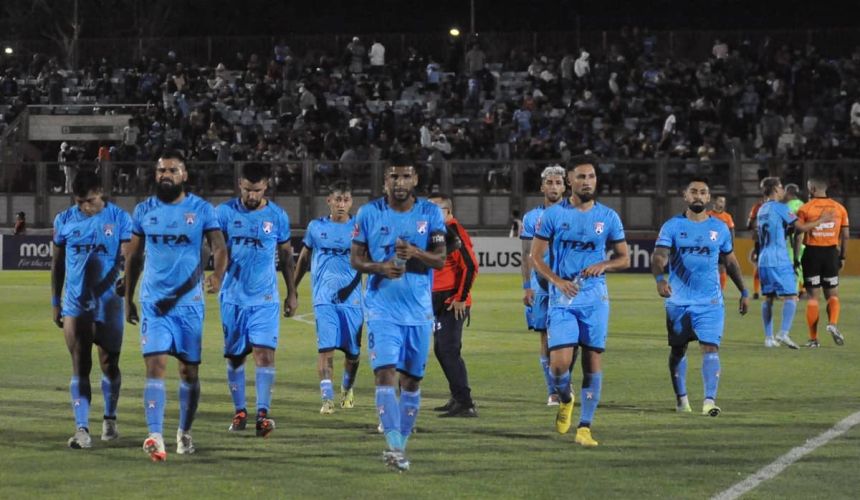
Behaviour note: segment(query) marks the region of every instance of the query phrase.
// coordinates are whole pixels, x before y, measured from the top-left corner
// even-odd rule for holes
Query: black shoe
[[[445,404],[441,406],[435,407],[431,410],[438,412],[448,412],[456,405],[456,401],[452,398],[445,403]]]
[[[468,405],[462,405],[456,402],[453,407],[448,411],[440,414],[439,417],[442,418],[449,418],[453,417],[466,418],[473,418],[478,417],[477,411],[473,403]]]
[[[758,300],[759,298],[759,293],[755,293],[754,292],[753,297],[754,300]]]

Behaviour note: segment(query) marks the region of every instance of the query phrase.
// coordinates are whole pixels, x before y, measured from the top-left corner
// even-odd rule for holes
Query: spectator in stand
[[[385,46],[377,39],[375,39],[368,53],[370,64],[370,70],[372,74],[378,75],[382,75],[385,65]]]
[[[473,43],[470,49],[466,54],[465,59],[465,76],[475,76],[480,74],[485,70],[486,56],[478,43]]]
[[[356,35],[347,46],[346,49],[346,53],[345,57],[349,59],[348,70],[349,72],[355,74],[364,72],[364,60],[367,53],[364,45]]]
[[[25,212],[21,211],[16,214],[16,218],[15,225],[13,231],[13,235],[19,235],[26,234],[27,229],[26,226],[26,216]]]

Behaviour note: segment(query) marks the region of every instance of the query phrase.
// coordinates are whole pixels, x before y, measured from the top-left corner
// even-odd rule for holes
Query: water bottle
[[[571,281],[572,281],[576,288],[577,294],[572,297],[565,295],[562,291],[559,300],[560,305],[568,306],[572,304],[572,303],[578,295],[581,290],[584,283],[585,279],[582,275],[577,274]]]
[[[406,264],[406,260],[399,257],[396,252],[395,248],[395,253],[393,258],[392,261],[395,266],[399,268],[404,268]],[[399,243],[404,240],[402,238],[398,238],[396,243]],[[398,279],[400,278],[396,278],[394,279]]]

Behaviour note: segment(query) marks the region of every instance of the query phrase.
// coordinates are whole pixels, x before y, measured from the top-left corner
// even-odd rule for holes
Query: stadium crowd
[[[398,150],[430,162],[446,159],[492,159],[563,160],[587,150],[606,158],[641,159],[744,159],[766,166],[784,160],[857,158],[860,154],[860,47],[849,54],[823,54],[812,45],[776,46],[768,38],[757,44],[747,41],[735,46],[716,39],[711,52],[695,60],[670,57],[646,31],[633,30],[602,53],[592,49],[532,51],[516,47],[502,60],[490,61],[476,38],[469,40],[469,50],[451,50],[443,62],[411,48],[402,60],[387,59],[381,42],[354,37],[340,55],[316,51],[294,55],[285,41],[278,42],[270,54],[240,54],[209,68],[169,50],[162,58],[146,57],[136,61],[91,61],[76,72],[61,68],[56,59],[36,54],[29,63],[5,60],[0,81],[0,109],[7,124],[27,104],[97,103],[148,104],[125,128],[122,143],[107,151],[113,161],[152,161],[167,144],[179,147],[193,160],[223,163],[250,160],[284,162],[278,183],[299,176],[297,160],[314,159],[316,172],[324,178],[338,174],[350,177],[355,173],[348,163],[385,159]],[[487,181],[494,186],[507,182],[508,168],[502,163],[487,172]],[[844,170],[832,181],[837,185],[860,181]],[[614,182],[635,189],[636,182]],[[612,165],[600,167],[611,175]]]

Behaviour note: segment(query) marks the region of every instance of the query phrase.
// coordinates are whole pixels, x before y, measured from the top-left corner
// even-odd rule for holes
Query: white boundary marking
[[[792,464],[813,451],[845,433],[860,423],[860,412],[856,412],[842,420],[826,431],[812,439],[807,440],[805,444],[794,448],[771,463],[760,469],[745,479],[713,497],[712,500],[734,500],[755,488],[762,483],[775,477]]]
[[[290,317],[290,319],[301,322],[306,324],[315,325],[315,321],[313,321],[305,319],[305,318],[309,316],[313,316],[313,313],[305,313],[307,314],[303,314]]]

